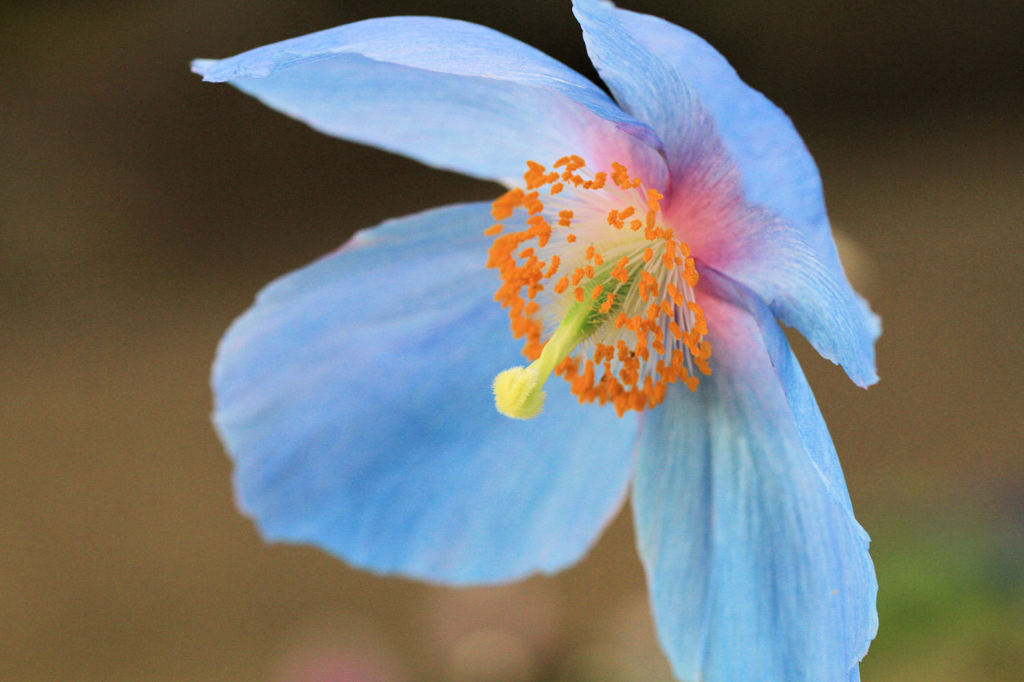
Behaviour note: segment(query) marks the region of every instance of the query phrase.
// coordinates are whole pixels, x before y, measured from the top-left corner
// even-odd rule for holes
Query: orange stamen
[[[524,194],[522,189],[517,187],[508,191],[492,203],[492,215],[495,220],[502,220],[506,219],[512,215],[515,208],[521,205]]]

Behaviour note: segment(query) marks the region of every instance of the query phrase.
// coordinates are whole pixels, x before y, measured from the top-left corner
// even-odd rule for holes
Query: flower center
[[[581,402],[612,403],[618,414],[653,407],[663,402],[668,384],[679,381],[696,391],[699,381],[693,370],[709,375],[710,345],[704,338],[708,331],[703,311],[693,298],[698,275],[687,245],[660,223],[660,193],[629,174],[625,166],[613,162],[609,171],[592,172],[578,155],[559,158],[552,170],[528,160],[524,188],[513,188],[493,202],[492,216],[502,222],[519,210],[526,211],[526,229],[502,234],[505,226],[499,222],[484,232],[495,237],[486,266],[497,269],[503,281],[494,298],[508,309],[513,336],[525,339],[523,353],[532,363],[503,371],[493,381],[497,409],[507,416],[524,419],[538,415],[544,403],[543,385],[553,371],[565,379]]]

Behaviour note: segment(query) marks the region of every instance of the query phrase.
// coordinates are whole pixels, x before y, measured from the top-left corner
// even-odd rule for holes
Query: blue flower
[[[661,643],[680,680],[851,680],[876,631],[876,584],[866,535],[855,519],[833,444],[810,389],[777,321],[795,328],[862,387],[873,382],[878,321],[849,286],[836,255],[815,164],[785,114],[742,82],[715,49],[682,28],[596,0],[574,1],[590,57],[616,100],[564,65],[503,34],[473,24],[423,16],[369,20],[266,46],[222,61],[198,60],[192,67],[208,81],[225,81],[323,132],[400,153],[431,165],[502,183],[509,190],[493,203],[450,206],[393,220],[359,233],[339,250],[269,285],[223,337],[214,367],[215,424],[233,460],[238,501],[268,540],[314,544],[360,568],[451,584],[492,583],[560,570],[580,560],[631,492],[637,536]]]

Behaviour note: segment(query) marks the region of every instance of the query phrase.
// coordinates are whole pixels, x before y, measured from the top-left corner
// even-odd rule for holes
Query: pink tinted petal
[[[856,679],[856,666],[876,631],[875,599],[877,588],[866,535],[854,518],[833,447],[810,392],[777,324],[759,301],[728,282],[716,294],[741,292],[732,303],[707,294],[712,287],[706,281],[699,299],[707,315],[713,373],[692,393],[677,385],[660,408],[648,414],[639,447],[633,502],[639,549],[646,569],[659,637],[680,680],[694,681],[775,680],[814,682]]]

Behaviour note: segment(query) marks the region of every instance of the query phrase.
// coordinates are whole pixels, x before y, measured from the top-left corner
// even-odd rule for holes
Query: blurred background
[[[355,229],[439,204],[495,197],[498,188],[314,133],[230,88],[202,83],[187,70],[192,57],[223,57],[269,42],[380,14],[431,14],[471,19],[517,36],[595,78],[567,2],[264,0],[37,2],[0,3],[0,634],[0,680],[270,680],[275,682],[594,681],[670,680],[652,628],[627,510],[581,565],[561,575],[499,588],[456,591],[360,573],[310,547],[266,546],[233,507],[229,465],[209,425],[208,367],[220,334],[264,283],[338,246]],[[1024,105],[1019,69],[1024,60],[1024,2],[870,1],[834,3],[622,0],[631,9],[657,14],[700,33],[727,56],[745,79],[788,111],[820,164],[830,208],[851,277],[885,320],[879,351],[880,384],[864,393],[799,341],[798,348],[840,452],[859,519],[871,534],[880,585],[881,630],[862,668],[864,681],[998,681],[1024,678],[1024,471],[1021,391],[1024,271]]]

